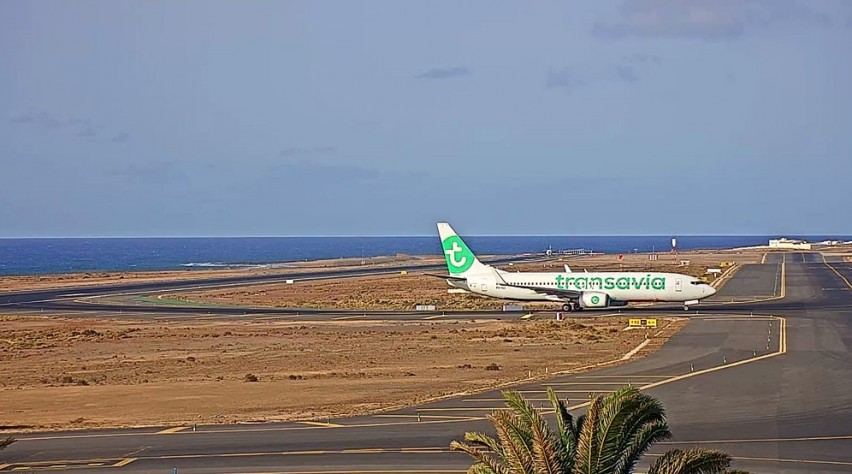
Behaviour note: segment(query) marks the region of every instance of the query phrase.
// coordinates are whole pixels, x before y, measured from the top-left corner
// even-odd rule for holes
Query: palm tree
[[[476,474],[630,474],[643,454],[656,442],[671,438],[663,408],[658,400],[630,386],[603,397],[597,397],[591,402],[587,412],[575,419],[569,412],[566,402],[560,400],[552,389],[548,388],[547,395],[556,417],[556,430],[551,430],[543,416],[515,390],[502,392],[509,410],[498,410],[487,416],[496,429],[497,439],[480,432],[465,433],[465,442],[453,441],[450,445],[451,449],[465,452],[476,460],[467,472]],[[731,461],[730,456],[720,451],[700,449],[667,451],[652,465],[648,474],[703,474],[726,473]]]

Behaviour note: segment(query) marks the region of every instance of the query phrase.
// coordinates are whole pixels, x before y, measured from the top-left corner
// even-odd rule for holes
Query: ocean
[[[0,275],[19,275],[103,271],[141,271],[286,265],[286,262],[345,257],[367,257],[399,254],[422,255],[440,255],[442,251],[437,236],[417,236],[413,237],[248,237],[208,238],[88,238],[0,239]],[[668,251],[671,245],[671,236],[464,236],[465,240],[476,254],[515,254],[544,252],[550,246],[554,252],[578,249],[608,253]],[[684,236],[676,239],[680,250],[742,247],[766,244],[770,236]],[[794,236],[813,242],[828,240],[852,240],[850,236]]]

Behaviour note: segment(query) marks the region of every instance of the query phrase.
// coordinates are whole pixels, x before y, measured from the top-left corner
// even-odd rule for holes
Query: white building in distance
[[[793,239],[782,238],[776,239],[769,239],[769,248],[786,249],[809,250],[811,249],[811,244],[803,240]]]

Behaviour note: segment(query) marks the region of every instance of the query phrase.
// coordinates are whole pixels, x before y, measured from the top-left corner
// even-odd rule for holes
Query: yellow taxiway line
[[[824,254],[821,254],[823,258],[824,262],[824,264],[842,279],[851,290],[852,288],[852,283],[844,276],[830,264],[827,261]]]
[[[156,434],[170,434],[177,433],[184,430],[189,429],[189,426],[177,426],[179,427],[175,427],[166,429],[156,432]]]
[[[298,423],[311,426],[315,426],[329,428],[336,428],[345,427],[345,425],[340,424],[336,424],[328,422],[303,421],[299,421]]]

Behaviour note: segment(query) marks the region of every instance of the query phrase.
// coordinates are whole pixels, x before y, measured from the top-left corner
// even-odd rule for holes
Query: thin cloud
[[[777,24],[823,26],[832,24],[831,17],[824,12],[815,9],[806,3],[794,0],[625,0],[614,16],[597,21],[592,30],[594,35],[611,38],[623,38],[632,36],[654,38],[692,38],[709,40],[732,39],[740,37],[752,30]]]
[[[101,134],[90,118],[75,116],[66,119],[57,116],[47,111],[30,108],[27,111],[11,117],[10,121],[14,124],[22,126],[29,126],[48,131],[63,129],[73,131],[75,136],[81,138],[92,138]],[[118,133],[108,140],[114,142],[124,142],[128,140],[130,135],[126,133]]]
[[[633,84],[639,82],[641,70],[662,65],[662,59],[658,56],[641,53],[637,53],[632,55],[624,56],[620,62],[614,63],[588,64],[581,66],[577,65],[551,69],[546,75],[546,84],[548,88],[560,89],[570,92],[595,84],[604,83],[620,83]]]
[[[333,154],[337,152],[336,146],[315,146],[313,147],[290,147],[282,149],[279,154],[283,157],[305,157],[327,155]]]
[[[93,128],[94,127],[88,126],[78,131],[76,135],[79,137],[93,137],[98,135],[98,131]]]
[[[445,79],[462,77],[471,75],[472,73],[468,68],[459,66],[457,67],[434,68],[426,70],[415,77],[419,79]]]
[[[122,132],[113,136],[110,140],[111,142],[118,143],[122,143],[127,142],[130,138],[130,134],[126,132]]]
[[[635,67],[628,65],[618,65],[616,68],[616,74],[619,79],[623,81],[633,83],[638,81],[638,78]]]
[[[183,181],[188,179],[187,173],[180,169],[178,162],[158,162],[147,164],[136,164],[132,163],[122,168],[110,170],[106,172],[107,176],[124,178],[132,180],[155,180],[159,181],[166,180],[174,180]]]
[[[38,111],[34,109],[30,109],[26,112],[15,116],[11,118],[11,122],[18,124],[31,124],[46,129],[56,129],[64,126],[70,124],[70,121],[60,119],[44,111]]]
[[[546,82],[547,87],[552,88],[561,88],[569,91],[588,84],[586,80],[582,79],[576,69],[571,67],[567,67],[562,69],[553,69],[548,72]]]

